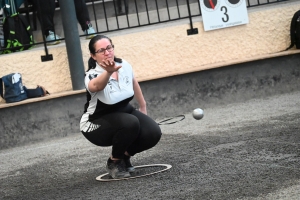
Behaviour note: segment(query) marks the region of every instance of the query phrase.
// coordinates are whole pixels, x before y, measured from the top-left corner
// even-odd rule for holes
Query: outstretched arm
[[[106,71],[105,70],[102,74],[95,78],[90,81],[88,85],[88,88],[90,92],[95,92],[103,90],[107,84],[108,81],[112,73],[110,73]]]
[[[104,60],[103,63],[100,64],[100,66],[104,68],[107,71],[105,71],[99,76],[93,79],[89,82],[88,87],[90,92],[95,92],[103,90],[106,86],[109,79],[112,74],[121,68],[121,66],[117,66],[115,62],[114,61]]]
[[[147,115],[147,113],[146,102],[142,93],[142,91],[138,82],[134,76],[133,81],[133,86],[135,99],[136,99],[138,103],[140,108],[139,107],[139,111],[140,111],[145,114]]]

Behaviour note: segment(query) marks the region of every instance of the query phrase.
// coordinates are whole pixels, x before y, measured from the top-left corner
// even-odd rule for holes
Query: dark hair
[[[90,40],[89,45],[89,50],[91,54],[95,54],[96,53],[95,44],[98,40],[104,39],[108,39],[113,46],[112,40],[108,37],[104,35],[97,35],[95,36]],[[87,71],[91,70],[89,69],[94,69],[96,66],[96,62],[91,56],[88,61],[88,69]],[[122,59],[120,58],[118,58],[114,56],[114,61],[117,62],[122,63]]]

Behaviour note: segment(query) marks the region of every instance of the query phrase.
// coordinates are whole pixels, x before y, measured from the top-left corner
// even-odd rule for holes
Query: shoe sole
[[[132,176],[128,173],[129,174],[125,174],[122,176],[117,176],[113,179],[126,178],[130,177]]]
[[[128,173],[127,175],[127,173],[121,176],[111,176],[113,175],[109,174],[113,179],[128,178],[132,176]]]
[[[48,45],[55,45],[60,43],[60,41],[54,41],[56,42],[50,42],[46,44]]]
[[[93,34],[91,35],[86,36],[86,39],[91,39],[96,35]]]
[[[109,175],[114,179],[126,178],[131,177],[130,173],[126,171],[125,173],[124,171],[124,175],[120,176],[113,176],[110,172],[109,174],[110,171],[106,165],[106,170],[107,170]]]

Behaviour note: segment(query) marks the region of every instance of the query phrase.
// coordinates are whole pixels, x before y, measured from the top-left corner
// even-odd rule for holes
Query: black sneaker
[[[125,178],[130,177],[130,176],[129,172],[126,171],[125,164],[123,160],[120,160],[114,161],[109,158],[107,162],[106,168],[110,176],[115,179],[121,178]]]
[[[131,173],[135,171],[135,169],[133,165],[132,165],[130,161],[130,157],[128,156],[124,156],[124,161],[126,169],[126,171]]]

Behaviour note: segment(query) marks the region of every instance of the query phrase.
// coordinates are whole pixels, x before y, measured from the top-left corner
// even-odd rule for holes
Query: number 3
[[[223,6],[222,5],[221,10],[222,12],[224,8],[224,15],[226,16],[225,20],[223,17],[222,20],[224,22],[228,22],[229,20],[229,15],[227,13],[227,7]]]

